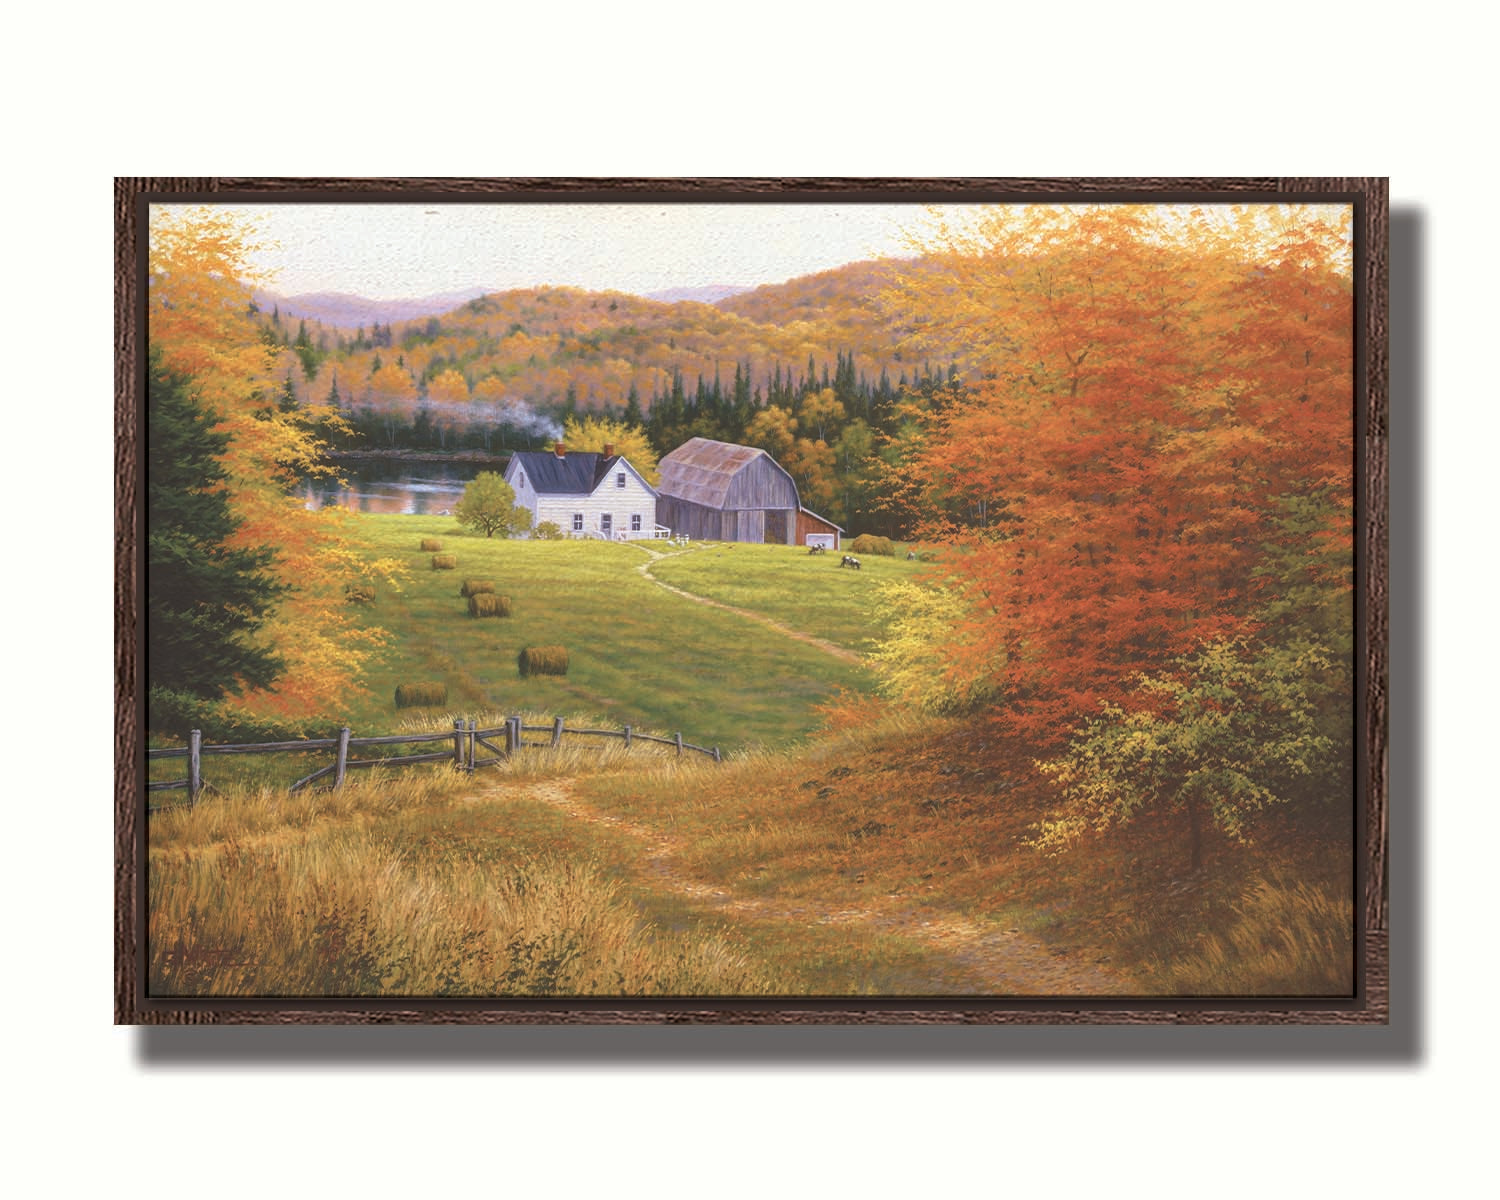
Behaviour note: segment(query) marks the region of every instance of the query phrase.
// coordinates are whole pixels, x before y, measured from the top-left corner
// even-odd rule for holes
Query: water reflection
[[[465,487],[481,470],[498,468],[466,463],[455,464],[365,461],[348,461],[338,464],[343,484],[330,479],[308,480],[301,486],[305,508],[341,507],[355,511],[384,514],[441,515],[452,510],[462,495]]]

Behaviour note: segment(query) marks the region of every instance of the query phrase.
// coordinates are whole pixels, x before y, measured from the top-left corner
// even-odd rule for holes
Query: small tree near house
[[[455,516],[461,526],[481,531],[488,537],[496,536],[509,537],[530,528],[532,516],[528,510],[515,504],[515,493],[498,472],[481,472],[467,486],[454,511]]]

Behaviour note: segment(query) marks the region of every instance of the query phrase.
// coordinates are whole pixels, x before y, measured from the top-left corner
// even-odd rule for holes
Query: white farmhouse
[[[552,521],[569,537],[594,537],[606,540],[637,540],[658,536],[656,521],[657,493],[625,458],[614,453],[614,447],[606,444],[604,452],[569,452],[560,441],[551,452],[518,452],[513,454],[503,476],[515,493],[517,503],[532,512],[533,526]]]

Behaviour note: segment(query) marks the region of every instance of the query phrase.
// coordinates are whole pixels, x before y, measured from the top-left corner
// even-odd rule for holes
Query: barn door
[[[788,544],[788,537],[787,514],[784,510],[769,510],[764,513],[764,527],[763,542],[771,544]]]

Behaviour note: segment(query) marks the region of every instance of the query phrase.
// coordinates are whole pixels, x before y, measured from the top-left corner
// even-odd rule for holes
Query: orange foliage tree
[[[1140,675],[1165,669],[1206,644],[1255,632],[1285,577],[1287,497],[1326,496],[1305,542],[1331,555],[1324,588],[1347,594],[1352,487],[1352,299],[1347,230],[1336,210],[1245,208],[1208,212],[1117,205],[996,208],[966,229],[940,227],[922,249],[928,257],[885,295],[891,310],[920,318],[924,336],[942,344],[962,343],[978,365],[977,378],[928,410],[892,485],[922,512],[921,537],[950,544],[941,579],[964,603],[963,627],[920,648],[957,690],[992,696],[1005,721],[1042,750],[1056,748],[1081,721],[1131,694]]]
[[[372,652],[385,641],[383,633],[348,619],[344,587],[378,572],[390,580],[393,564],[369,564],[357,551],[341,510],[307,511],[291,491],[299,478],[327,471],[317,430],[337,425],[338,418],[325,408],[278,405],[274,347],[268,349],[251,317],[250,288],[261,281],[249,266],[257,245],[253,228],[237,217],[209,208],[153,206],[150,214],[148,332],[168,368],[189,376],[204,408],[217,416],[216,432],[228,438],[221,458],[229,507],[239,522],[231,547],[275,551],[269,571],[287,590],[259,632],[267,650],[284,662],[283,676],[272,686],[250,689],[227,703],[251,716],[293,722],[338,716]]]

